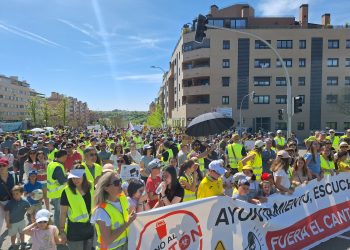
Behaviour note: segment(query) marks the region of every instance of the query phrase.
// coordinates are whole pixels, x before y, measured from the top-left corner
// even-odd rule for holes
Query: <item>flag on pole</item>
[[[135,130],[134,127],[130,121],[128,125],[128,130],[131,131]]]

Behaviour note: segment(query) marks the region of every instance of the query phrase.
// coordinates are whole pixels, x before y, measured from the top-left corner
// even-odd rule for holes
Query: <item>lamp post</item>
[[[152,65],[153,66],[149,66],[154,69],[158,69],[162,71],[163,73],[163,81],[166,74],[166,71],[161,67],[160,66],[156,66]],[[166,109],[165,107],[164,117],[161,119],[165,121],[162,121],[162,126],[163,124],[165,128],[166,127],[167,115]],[[166,91],[163,90],[163,92],[167,93],[166,92]],[[164,98],[165,99],[166,99],[165,95]]]
[[[250,96],[252,100],[255,94],[255,91],[252,91],[252,92],[244,96],[241,101],[240,106],[240,116],[239,123],[240,121],[239,129],[239,133],[241,137],[242,134],[242,130],[241,132],[242,128],[242,105],[245,98],[249,96]]]
[[[199,15],[197,21],[199,20],[198,25],[197,23],[196,35],[201,33],[202,35],[205,31],[207,27],[208,28],[223,30],[241,34],[255,38],[260,40],[274,52],[282,66],[284,70],[285,75],[287,84],[287,118],[288,116],[287,123],[287,137],[289,137],[291,133],[291,129],[292,107],[292,90],[289,73],[282,58],[275,48],[271,46],[271,44],[261,37],[253,33],[248,32],[240,30],[221,27],[212,26],[207,24],[207,20],[205,16]],[[205,35],[201,37],[202,39]],[[199,28],[197,27],[200,26]]]

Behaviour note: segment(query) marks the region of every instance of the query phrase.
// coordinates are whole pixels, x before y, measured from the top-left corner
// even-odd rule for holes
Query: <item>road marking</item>
[[[341,235],[337,236],[339,238],[345,239],[347,240],[350,240],[350,237]]]

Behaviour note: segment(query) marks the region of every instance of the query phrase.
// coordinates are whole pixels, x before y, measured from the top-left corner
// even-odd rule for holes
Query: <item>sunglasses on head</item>
[[[121,182],[121,180],[119,179],[114,180],[111,184],[110,182],[109,186],[112,185],[117,186],[115,187],[120,186]]]
[[[39,221],[41,222],[36,222],[39,224],[48,223],[48,221]]]

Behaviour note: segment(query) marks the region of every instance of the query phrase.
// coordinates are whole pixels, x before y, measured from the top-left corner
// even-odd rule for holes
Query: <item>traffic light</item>
[[[294,114],[302,112],[302,109],[301,108],[303,104],[303,100],[301,96],[295,96],[297,97],[293,97],[293,112]]]
[[[284,119],[283,116],[284,110],[283,109],[279,109],[278,112],[278,118],[279,120],[283,120]]]
[[[206,35],[205,33],[207,29],[206,24],[208,24],[208,21],[206,17],[202,15],[199,15],[197,19],[197,22],[195,36],[195,41],[201,43]]]

